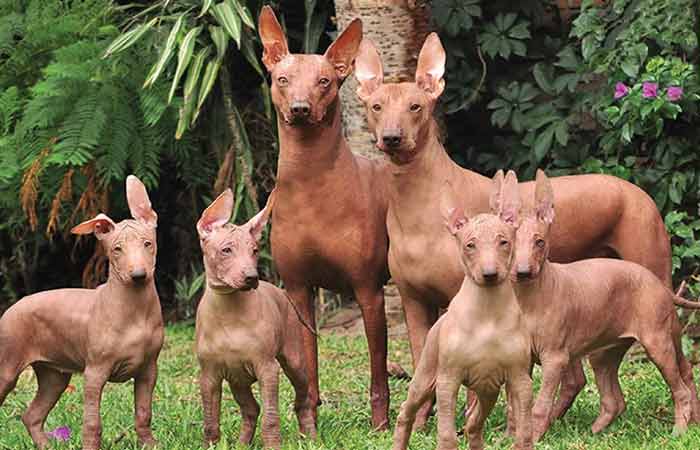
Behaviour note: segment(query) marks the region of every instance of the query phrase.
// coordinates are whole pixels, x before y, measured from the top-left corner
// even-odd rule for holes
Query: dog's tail
[[[700,301],[690,301],[684,298],[674,294],[673,297],[674,304],[679,307],[690,309],[700,309]]]

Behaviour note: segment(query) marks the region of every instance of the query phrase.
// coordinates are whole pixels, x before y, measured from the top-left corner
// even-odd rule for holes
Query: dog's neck
[[[507,280],[501,283],[493,286],[484,286],[476,284],[469,276],[466,276],[457,294],[450,304],[449,308],[463,311],[467,310],[471,312],[481,314],[477,317],[490,317],[497,318],[503,314],[512,311],[515,304],[515,300],[513,290],[511,285]]]
[[[289,180],[296,180],[300,177],[316,175],[333,167],[344,154],[350,152],[342,135],[340,102],[337,97],[329,106],[323,120],[316,124],[301,126],[293,126],[284,122],[282,115],[278,113],[278,130],[280,145],[278,164],[277,182],[284,183]]]
[[[242,318],[247,313],[257,311],[256,305],[260,302],[257,296],[258,289],[244,290],[233,290],[227,291],[211,288],[208,284],[204,290],[208,298],[208,304],[210,309],[220,315],[230,315]]]
[[[537,277],[531,280],[520,282],[513,282],[512,285],[518,302],[523,312],[535,311],[542,307],[548,308],[549,299],[553,294],[556,281],[556,270],[552,264],[547,260],[545,260]],[[542,293],[550,293],[545,295]]]
[[[133,319],[141,317],[149,317],[155,314],[160,314],[160,305],[154,280],[152,278],[141,284],[126,284],[120,280],[114,275],[110,275],[106,283],[102,286],[102,290],[98,307],[100,310],[109,311],[110,316],[121,315],[125,317],[126,323],[133,323]]]

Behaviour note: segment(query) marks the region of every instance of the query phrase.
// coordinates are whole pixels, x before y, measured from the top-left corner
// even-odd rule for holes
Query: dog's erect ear
[[[126,182],[126,191],[127,201],[132,217],[143,224],[153,228],[157,227],[157,214],[152,208],[150,200],[146,189],[143,183],[134,175],[128,175]]]
[[[330,61],[334,68],[337,76],[342,82],[352,71],[353,63],[358,53],[362,39],[363,30],[362,21],[359,19],[354,19],[336,39],[327,50],[324,56]]]
[[[114,222],[107,215],[100,213],[94,218],[81,223],[82,224],[77,225],[71,229],[71,233],[84,235],[85,234],[90,234],[94,233],[98,239],[102,239],[114,230],[116,226]]]
[[[440,199],[440,210],[444,220],[445,226],[452,235],[456,235],[467,223],[468,221],[464,214],[464,210],[463,207],[459,206],[459,201],[452,185],[449,181],[445,181],[441,190]]]
[[[275,65],[287,56],[289,52],[287,41],[285,34],[271,7],[267,5],[262,8],[259,18],[258,27],[261,40],[264,49],[263,53],[262,60],[268,71],[272,71]]]
[[[521,200],[519,190],[517,177],[514,171],[509,170],[505,176],[501,189],[499,216],[503,221],[514,226],[518,225],[521,207]]]
[[[544,172],[538,168],[536,176],[535,201],[535,210],[538,220],[548,225],[552,223],[554,219],[554,206],[553,191],[549,180]]]
[[[419,55],[415,79],[416,84],[427,93],[432,99],[436,99],[440,96],[444,89],[445,83],[443,76],[445,71],[446,57],[445,51],[437,34],[433,32],[428,35],[421,50]]]
[[[256,241],[260,240],[264,229],[268,222],[274,206],[276,189],[273,189],[268,198],[265,207],[252,218],[248,221],[247,226]]]
[[[365,38],[361,43],[358,55],[355,62],[355,76],[358,82],[357,95],[362,101],[366,101],[369,96],[378,88],[383,84],[383,68],[381,59],[374,45],[370,40]]]
[[[490,209],[492,214],[496,215],[500,215],[501,201],[501,195],[504,178],[504,174],[503,170],[499,169],[494,176],[492,180],[492,190],[490,196],[489,203]]]
[[[229,222],[233,211],[234,203],[234,197],[230,188],[219,195],[203,212],[197,224],[197,228],[200,238],[204,239],[213,231]]]

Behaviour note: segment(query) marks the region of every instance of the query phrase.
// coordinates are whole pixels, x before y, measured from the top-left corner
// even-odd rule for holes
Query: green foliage
[[[448,55],[447,85],[445,97],[449,137],[448,148],[464,148],[464,141],[475,145],[453,155],[459,162],[486,173],[505,166],[516,168],[524,179],[533,176],[536,167],[546,167],[551,174],[588,173],[607,173],[624,178],[642,187],[653,197],[664,215],[674,244],[674,274],[678,282],[693,272],[694,240],[688,241],[688,229],[694,229],[700,195],[698,113],[700,83],[698,79],[697,2],[690,0],[615,0],[603,3],[591,0],[584,0],[580,13],[571,24],[563,22],[559,15],[545,13],[555,2],[530,0],[522,2],[469,2],[471,8],[479,8],[479,15],[461,16],[455,2],[434,2],[434,19],[444,38]],[[479,133],[470,133],[464,122],[476,121]],[[490,120],[491,131],[480,125],[484,115]]]

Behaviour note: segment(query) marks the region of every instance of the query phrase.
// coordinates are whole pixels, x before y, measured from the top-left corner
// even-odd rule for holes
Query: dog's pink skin
[[[280,365],[296,391],[295,408],[301,433],[312,438],[316,438],[316,427],[308,392],[308,382],[304,364],[300,330],[302,326],[283,290],[267,282],[258,282],[257,264],[258,258],[258,243],[273,208],[275,191],[271,195],[265,208],[242,227],[228,224],[234,205],[232,192],[228,188],[203,213],[197,225],[206,269],[206,289],[197,311],[196,324],[196,351],[201,369],[200,388],[204,413],[204,444],[206,448],[220,440],[220,422],[222,382],[226,380],[242,413],[239,441],[249,445],[254,436],[260,408],[251,391],[253,382],[260,381],[263,404],[262,437],[265,448],[279,449],[281,444],[278,404],[278,386]]]
[[[451,302],[447,311],[431,329],[409,388],[408,399],[402,404],[394,435],[393,450],[405,450],[420,407],[436,392],[438,421],[438,450],[454,450],[458,449],[455,425],[455,413],[457,392],[463,383],[473,390],[478,401],[465,426],[471,450],[483,450],[483,426],[497,399],[501,386],[506,384],[517,419],[515,450],[532,449],[531,417],[532,385],[530,376],[531,358],[530,337],[508,278],[510,270],[515,239],[515,212],[519,203],[517,181],[514,173],[510,171],[504,184],[495,183],[494,195],[501,200],[494,202],[498,215],[482,214],[466,220],[463,210],[456,205],[448,209],[447,224],[455,242],[466,275],[457,294]],[[487,274],[491,275],[489,281],[483,277]]]
[[[549,263],[547,256],[556,239],[549,231],[558,220],[553,207],[557,200],[543,171],[538,171],[535,207],[523,220],[517,232],[512,273],[513,286],[527,325],[532,335],[533,354],[542,364],[543,380],[533,411],[535,441],[543,435],[553,418],[552,405],[562,372],[571,362],[589,354],[601,396],[600,413],[592,428],[595,433],[604,428],[624,411],[625,403],[616,373],[626,351],[636,339],[642,344],[651,360],[656,364],[671,390],[675,406],[675,432],[684,432],[689,422],[700,421],[700,407],[690,365],[682,353],[681,328],[675,309],[676,296],[649,270],[632,262],[601,258],[588,259],[568,264]]]
[[[447,179],[459,196],[468,218],[489,211],[488,197],[490,182],[486,177],[462,168],[452,161],[439,141],[437,127],[432,114],[437,100],[442,93],[445,53],[436,34],[428,36],[419,57],[415,83],[383,83],[381,60],[371,42],[364,40],[357,58],[355,75],[359,82],[358,95],[367,105],[368,125],[376,136],[379,148],[387,154],[392,163],[389,176],[387,226],[390,239],[389,268],[402,296],[414,364],[418,361],[428,331],[438,316],[438,308],[445,308],[459,289],[463,274],[455,248],[449,237],[439,232],[442,226],[438,202],[443,183]],[[661,217],[652,199],[635,185],[614,177],[602,175],[578,175],[553,178],[558,222],[553,226],[551,256],[555,262],[569,262],[594,256],[616,256],[646,266],[667,285],[671,287],[671,259],[670,242]],[[576,362],[565,378],[566,382],[557,406],[557,415],[563,414],[586,382],[580,363]],[[520,191],[527,204],[532,198],[534,182],[520,183]],[[427,417],[427,406],[416,421],[419,427]],[[401,138],[398,145],[387,145],[397,136]]]
[[[143,445],[152,446],[157,445],[151,430],[152,396],[157,374],[157,360],[163,341],[163,324],[160,305],[154,282],[156,255],[156,213],[152,210],[145,188],[138,179],[130,175],[127,180],[127,199],[134,220],[125,220],[116,224],[104,214],[74,227],[73,232],[80,234],[95,233],[110,260],[109,276],[107,282],[95,289],[61,289],[41,292],[24,298],[8,309],[0,321],[0,405],[15,385],[19,374],[30,364],[35,370],[39,387],[37,394],[22,418],[36,447],[45,448],[49,443],[43,429],[46,418],[68,385],[73,373],[84,372],[85,383],[82,440],[84,450],[100,449],[101,438],[100,400],[104,386],[108,381],[121,382],[134,378],[135,423],[138,440]]]
[[[265,7],[261,13],[259,29],[265,50],[263,59],[272,77],[271,94],[277,111],[280,148],[277,177],[277,205],[273,212],[272,253],[285,287],[306,322],[315,328],[315,306],[312,289],[319,287],[354,295],[361,309],[370,353],[372,423],[375,429],[386,429],[388,425],[389,398],[387,364],[387,338],[382,285],[388,280],[385,185],[386,164],[353,155],[342,135],[338,89],[351,70],[362,35],[361,21],[355,21],[340,35],[324,55],[289,54],[285,37],[270,8]],[[315,415],[319,397],[317,342],[313,333],[303,329],[304,351]],[[302,114],[293,114],[294,104],[306,109]]]

